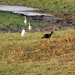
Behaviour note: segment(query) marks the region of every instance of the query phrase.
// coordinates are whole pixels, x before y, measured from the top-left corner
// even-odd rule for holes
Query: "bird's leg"
[[[29,34],[31,31],[32,30],[29,30]]]
[[[21,41],[23,41],[23,37],[21,37]]]
[[[24,24],[27,25],[27,23]]]
[[[29,39],[29,32],[28,34],[28,41]]]

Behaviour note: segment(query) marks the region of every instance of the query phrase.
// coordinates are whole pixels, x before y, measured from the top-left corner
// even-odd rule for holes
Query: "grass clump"
[[[9,29],[5,28],[1,28],[0,30],[4,30],[7,31]]]

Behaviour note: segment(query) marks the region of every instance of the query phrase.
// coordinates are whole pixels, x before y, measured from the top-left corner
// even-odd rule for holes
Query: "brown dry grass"
[[[29,35],[30,34],[28,33],[22,38],[21,38],[19,33],[2,34],[0,34],[0,74],[3,75],[7,75],[5,74],[10,75],[10,74],[15,75],[59,75],[57,74],[62,75],[74,75],[75,73],[75,37],[74,33],[75,35],[75,30],[70,30],[72,31],[67,30],[69,31],[59,31],[61,32],[57,31],[56,30],[55,35],[51,35],[53,36],[49,39],[40,39],[40,37],[42,37],[45,33],[49,33],[48,32],[42,33],[33,33]],[[28,37],[29,36],[29,39]]]
[[[33,50],[35,51],[29,51],[28,50],[27,55],[29,52],[32,53],[32,56],[29,57],[32,57],[32,60],[49,60],[53,57],[52,56],[54,57],[55,56],[65,55],[67,53],[75,52],[75,45],[74,47],[75,41],[74,43],[75,39],[75,36],[71,35],[71,36],[61,38],[57,40],[57,39],[52,40],[54,41],[48,40],[44,40],[40,41],[40,43],[38,42],[39,44],[42,43],[41,44],[38,48],[38,45],[36,45],[36,49]],[[34,48],[31,46],[30,49],[31,50]]]
[[[26,48],[22,43],[23,43],[23,41],[10,43],[11,42],[5,42],[7,43],[0,44],[1,50],[2,48],[4,49],[0,52],[1,56],[0,56],[2,59],[3,60],[7,63],[15,62],[20,61],[28,62],[29,61],[46,61],[51,59],[57,56],[60,56],[58,57],[63,56],[65,57],[67,53],[75,53],[75,36],[71,34],[72,35],[62,37],[62,38],[57,39],[57,38],[52,39],[54,40],[47,39],[39,40],[31,42],[29,47]]]

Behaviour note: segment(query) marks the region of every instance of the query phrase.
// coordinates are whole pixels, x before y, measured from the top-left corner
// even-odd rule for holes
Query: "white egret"
[[[32,26],[31,26],[29,21],[29,25],[28,29],[31,30],[32,28]]]
[[[21,33],[22,38],[25,34],[26,34],[25,29],[23,29]]]
[[[27,24],[26,15],[24,21],[24,22],[26,26]]]

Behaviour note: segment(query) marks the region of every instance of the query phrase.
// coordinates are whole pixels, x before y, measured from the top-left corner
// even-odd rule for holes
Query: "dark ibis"
[[[51,34],[46,34],[41,38],[50,38],[52,34],[54,32],[52,31],[51,30]]]

